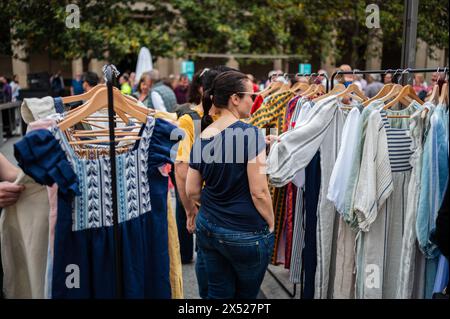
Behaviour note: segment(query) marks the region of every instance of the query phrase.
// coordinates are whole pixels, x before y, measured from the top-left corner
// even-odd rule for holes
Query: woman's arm
[[[254,160],[248,162],[247,167],[247,172],[250,191],[253,202],[258,211],[264,219],[268,223],[271,233],[274,229],[274,215],[271,196],[269,191],[267,179],[265,172],[266,154],[265,148]]]
[[[189,168],[187,173],[186,184],[186,193],[187,197],[195,202],[199,202],[202,188],[202,182],[203,184],[202,178],[200,172],[190,167]]]
[[[9,162],[7,158],[4,155],[0,154],[0,181],[3,181],[14,182],[17,177],[17,175],[19,171],[19,169]]]

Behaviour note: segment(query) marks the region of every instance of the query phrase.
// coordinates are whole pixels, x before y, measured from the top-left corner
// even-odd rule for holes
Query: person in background
[[[441,91],[442,87],[442,85],[446,82],[445,79],[446,76],[445,73],[437,72],[433,72],[435,73],[432,73],[430,84],[427,88],[427,93],[426,102],[430,98],[433,91],[433,89],[435,85],[439,85],[439,92]]]
[[[11,102],[12,98],[12,90],[10,85],[9,85],[7,80],[6,77],[2,76],[0,76],[0,86],[1,90],[0,103],[4,103]]]
[[[148,103],[150,95],[150,87],[148,86],[148,82],[145,78],[149,75],[143,74],[140,79],[137,86],[137,91],[131,94],[146,106],[148,107]]]
[[[98,75],[94,72],[88,71],[89,72],[85,72],[82,77],[82,84],[84,92],[88,92],[89,91],[99,83],[99,79]]]
[[[259,86],[255,83],[255,79],[253,75],[251,74],[247,74],[247,76],[250,80],[252,82],[253,88],[253,92],[255,93],[259,92]]]
[[[179,127],[184,130],[185,135],[180,143],[175,164],[175,173],[177,189],[177,194],[179,201],[177,204],[177,223],[179,231],[180,246],[182,261],[187,263],[191,261],[193,252],[193,239],[192,234],[195,230],[195,221],[198,211],[198,207],[195,201],[188,198],[186,194],[186,179],[189,166],[191,148],[201,131],[201,125],[200,121],[204,113],[202,99],[203,93],[211,88],[213,80],[221,73],[232,70],[231,68],[224,66],[217,66],[211,69],[207,68],[194,75],[190,91],[189,102],[196,107],[192,109],[195,113],[184,114],[178,119]],[[200,250],[196,249],[197,255],[195,268],[200,297],[204,299],[207,297],[208,285],[206,273],[206,268],[202,254]],[[211,111],[211,104],[204,106]],[[184,217],[181,213],[185,213]]]
[[[393,82],[393,75],[390,73],[386,73],[384,76],[383,82],[385,83],[383,84],[392,84]]]
[[[16,102],[19,96],[20,90],[21,89],[18,81],[18,77],[17,75],[13,75],[13,77],[9,84],[11,88],[11,90],[12,102]]]
[[[178,84],[175,88],[174,91],[176,98],[178,104],[182,104],[186,103],[188,99],[189,83],[189,79],[187,75],[185,74],[181,74],[180,77]]]
[[[367,85],[367,81],[362,77],[363,76],[359,74],[355,74],[353,75],[354,79],[353,83],[357,85],[361,91],[364,91]],[[352,71],[357,72],[361,70],[355,69]]]
[[[314,83],[317,84],[321,84],[325,87],[326,87],[327,81],[326,77],[328,77],[327,71],[323,69],[320,69],[318,72],[318,74],[323,74],[326,76],[319,75],[316,77]]]
[[[63,95],[65,86],[64,85],[64,79],[63,79],[61,70],[57,70],[59,71],[50,78],[50,82],[52,94],[53,97],[58,97]]]
[[[418,96],[421,100],[425,100],[425,98],[427,94],[427,86],[425,82],[424,75],[421,73],[416,73],[414,77],[414,82],[413,86],[414,90]]]
[[[276,79],[280,77],[284,74],[282,70],[273,70],[268,73],[268,78],[265,84],[265,87],[268,87],[270,83],[271,83],[277,80]]]
[[[127,73],[123,73],[120,77],[119,79],[120,89],[122,93],[127,95],[131,95],[132,91],[132,89],[129,82],[129,76]]]
[[[82,76],[81,74],[77,74],[73,80],[72,78],[71,88],[70,86],[71,95],[79,95],[83,93],[84,91],[83,87]]]
[[[345,87],[348,87],[354,81],[354,77],[353,74],[342,74],[344,75],[339,75],[338,83],[341,83],[345,85]],[[349,65],[345,64],[343,64],[337,69],[344,72],[348,72],[352,71],[352,69]]]
[[[151,93],[150,98],[147,105],[151,108],[159,111],[172,112],[175,110],[176,104],[176,98],[175,94],[171,88],[164,84],[161,80],[159,71],[156,69],[146,72],[146,78],[147,84],[151,89]]]
[[[380,91],[383,86],[381,82],[381,78],[380,74],[368,74],[367,77],[367,83],[368,83],[364,91],[365,95],[369,98],[373,97]]]
[[[134,82],[136,82],[136,74],[135,72],[131,72],[129,78],[129,83],[132,89],[132,93],[136,92],[137,90],[138,85]]]
[[[205,261],[208,280],[208,299],[252,299],[256,298],[268,266],[274,244],[274,214],[266,175],[263,171],[266,160],[266,145],[263,134],[257,128],[240,120],[248,117],[252,106],[253,85],[245,74],[235,71],[227,71],[216,77],[210,90],[205,91],[203,101],[204,111],[203,120],[210,117],[206,104],[214,104],[219,114],[218,119],[204,128],[192,148],[186,184],[186,191],[188,198],[201,204],[195,225],[197,241]],[[202,156],[209,147],[220,147],[223,151],[214,154],[214,158]]]

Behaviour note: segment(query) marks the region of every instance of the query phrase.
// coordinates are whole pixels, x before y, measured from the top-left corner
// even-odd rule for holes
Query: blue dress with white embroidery
[[[46,185],[58,184],[58,208],[55,235],[51,298],[116,298],[115,246],[113,238],[113,226],[111,193],[110,160],[107,156],[92,160],[79,158],[70,146],[63,132],[55,127],[50,130],[38,130],[30,132],[20,141],[14,145],[15,156],[24,172],[34,178],[38,183]],[[162,175],[157,168],[172,161],[176,154],[175,144],[179,141],[170,137],[175,126],[163,120],[150,117],[140,132],[141,138],[129,152],[116,156],[116,161],[119,227],[122,241],[123,294],[125,298],[171,298],[169,274],[167,200],[168,178]]]

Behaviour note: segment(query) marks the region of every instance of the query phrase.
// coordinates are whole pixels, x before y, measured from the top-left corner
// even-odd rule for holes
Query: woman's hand
[[[0,207],[7,207],[12,205],[16,203],[19,198],[21,193],[25,188],[26,187],[22,185],[18,185],[10,182],[0,182]]]
[[[269,135],[265,136],[265,141],[267,145],[271,145],[276,141],[280,141],[280,138],[278,136],[274,135]]]

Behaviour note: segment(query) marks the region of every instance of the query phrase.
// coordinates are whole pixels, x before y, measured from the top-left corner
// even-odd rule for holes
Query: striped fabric
[[[392,172],[397,172],[408,171],[412,169],[410,162],[410,158],[413,153],[411,149],[411,145],[412,141],[408,133],[409,129],[402,129],[392,128],[388,120],[387,116],[387,112],[384,110],[380,112],[385,128],[387,137],[387,141],[389,146],[389,156]]]
[[[376,193],[372,193],[371,198],[366,197],[366,205],[364,214],[365,220],[359,225],[365,230],[371,229],[366,232],[360,232],[358,236],[356,297],[367,299],[396,298],[399,284],[399,278],[403,236],[405,232],[405,221],[408,203],[411,199],[408,191],[410,183],[411,173],[410,159],[412,152],[407,146],[411,147],[411,138],[409,134],[410,119],[387,119],[387,114],[392,112],[398,114],[411,114],[417,111],[417,104],[412,104],[406,109],[401,111],[373,112],[368,121],[362,164],[366,164],[366,168],[361,168],[358,184],[359,186],[361,179],[367,178],[372,180],[372,185],[377,185]],[[384,178],[387,166],[392,167],[390,171],[392,187],[388,186],[389,182]],[[361,208],[361,193],[357,192],[355,203],[355,208]],[[388,197],[382,185],[392,189]],[[371,159],[379,164],[371,165],[364,162]],[[367,203],[375,203],[376,211]],[[367,187],[359,188],[367,192]],[[385,140],[380,145],[380,138]],[[378,131],[378,136],[372,133]],[[371,172],[365,172],[369,167]],[[383,150],[382,144],[386,145]],[[389,160],[385,161],[386,155]]]

